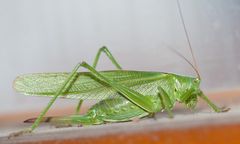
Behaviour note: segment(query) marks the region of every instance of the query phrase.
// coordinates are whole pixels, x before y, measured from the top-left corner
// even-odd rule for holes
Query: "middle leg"
[[[161,100],[163,101],[161,102],[163,106],[161,107],[167,110],[169,118],[173,118],[173,115],[171,110],[172,106],[173,105],[169,96],[161,86],[158,87],[160,101]]]

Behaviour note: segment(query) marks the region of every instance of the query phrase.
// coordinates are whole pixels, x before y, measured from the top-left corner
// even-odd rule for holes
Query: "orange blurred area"
[[[38,144],[80,144],[78,143],[85,144],[134,144],[132,143],[141,144],[239,144],[240,142],[239,135],[240,137],[240,124],[230,124],[232,125],[210,126],[204,126],[185,129],[178,129],[161,131],[149,132],[139,132],[131,134],[125,134],[109,135],[101,137],[91,138],[76,139],[58,140],[53,140],[38,142]]]

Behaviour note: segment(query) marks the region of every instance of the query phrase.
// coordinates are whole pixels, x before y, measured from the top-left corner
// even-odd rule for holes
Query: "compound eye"
[[[196,77],[194,80],[194,83],[198,83],[199,81],[198,77],[197,79]]]

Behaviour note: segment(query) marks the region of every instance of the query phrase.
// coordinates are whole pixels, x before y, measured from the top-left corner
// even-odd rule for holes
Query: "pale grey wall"
[[[183,61],[169,50],[169,46],[179,51],[191,60],[188,47],[182,26],[180,20],[175,0],[92,0],[43,0],[39,1],[27,0],[0,0],[0,64],[1,68],[0,83],[0,114],[3,113],[13,112],[17,110],[24,111],[29,109],[33,110],[46,105],[47,98],[26,97],[15,93],[12,88],[12,82],[17,75],[27,73],[61,71],[70,71],[77,62],[84,60],[91,63],[99,47],[103,45],[107,45],[125,69],[164,71],[173,72],[183,74],[193,74],[191,68]],[[226,88],[238,86],[240,81],[240,0],[180,0],[183,10],[183,14],[203,80],[202,85],[203,89],[208,90]],[[101,69],[109,69],[113,68],[104,57],[100,65]],[[69,104],[76,103],[71,101],[60,101],[62,107],[64,103]]]

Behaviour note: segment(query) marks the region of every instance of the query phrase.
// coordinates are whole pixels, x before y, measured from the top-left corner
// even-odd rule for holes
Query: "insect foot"
[[[221,112],[228,112],[231,108],[226,107],[222,107],[221,110]]]
[[[30,133],[33,131],[30,129],[25,129],[27,130],[23,130],[18,132],[11,133],[8,137],[8,139],[12,139],[12,138],[20,136],[26,134]]]

